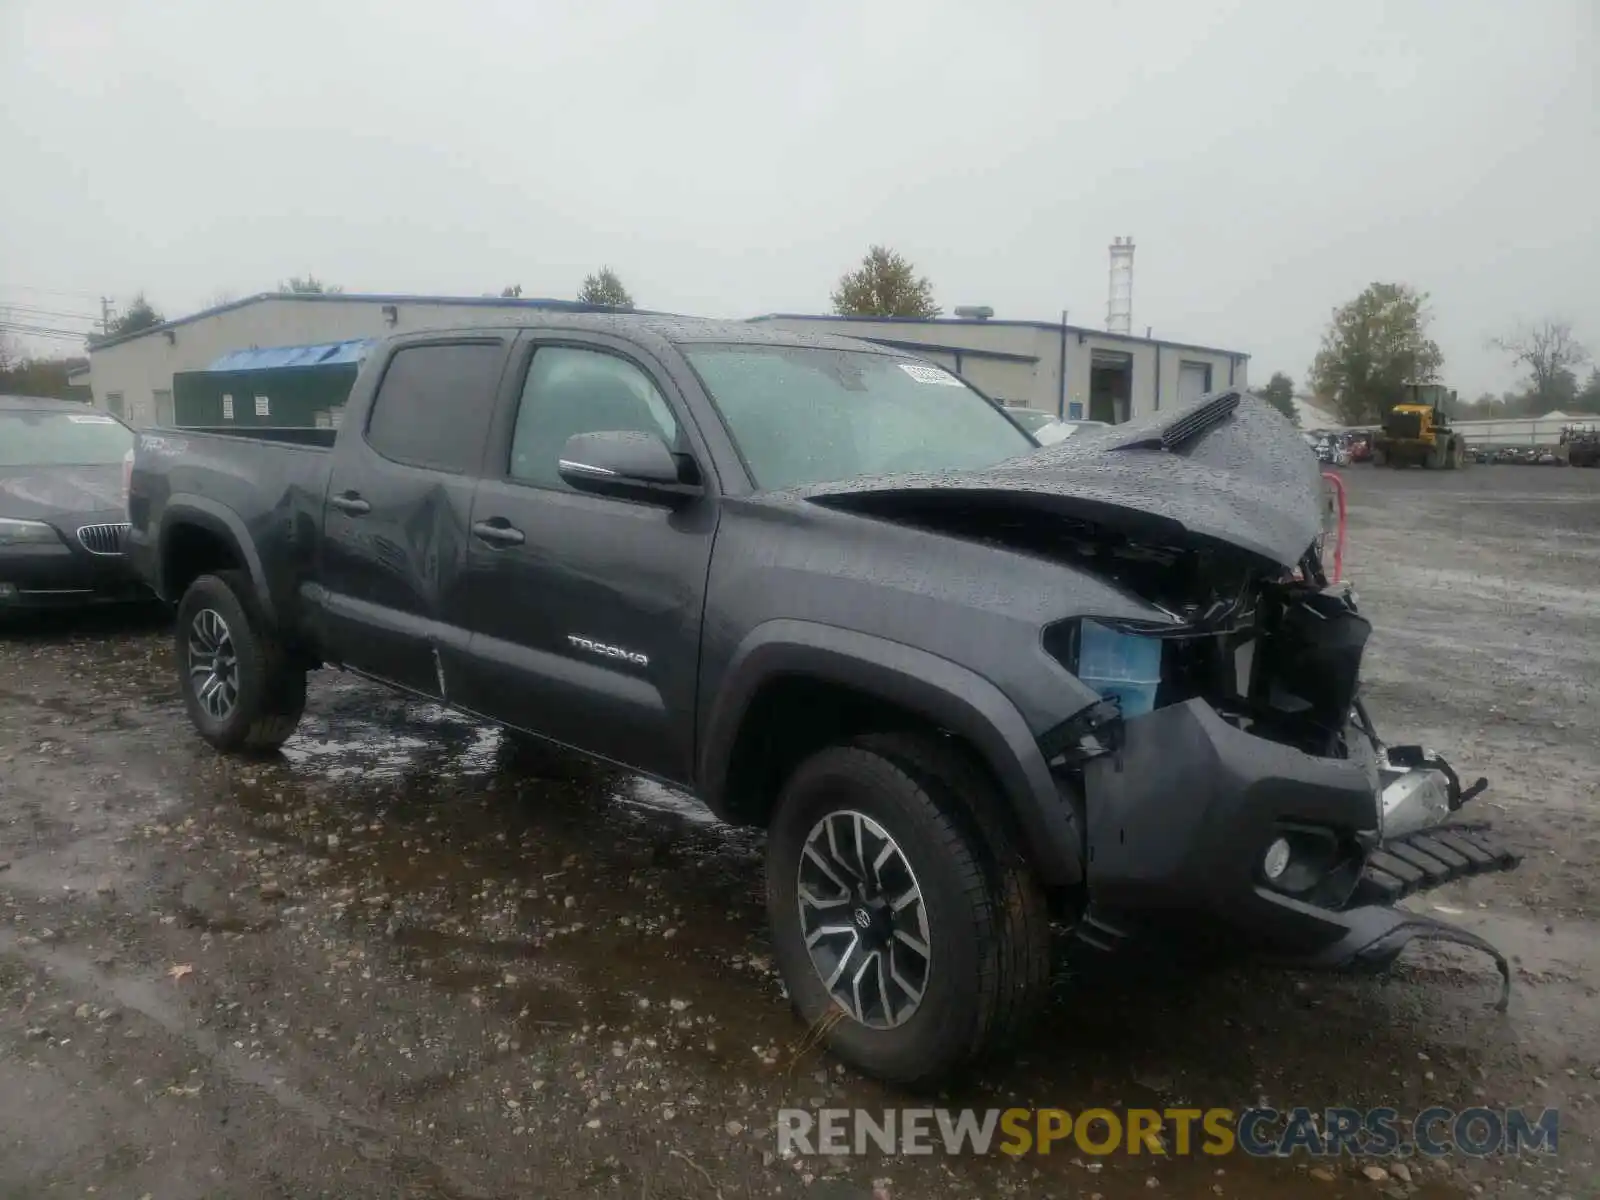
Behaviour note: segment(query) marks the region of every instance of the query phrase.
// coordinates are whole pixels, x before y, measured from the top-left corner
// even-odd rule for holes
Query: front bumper
[[[1417,780],[1412,771],[1435,771],[1434,766],[1397,767],[1375,756],[1347,759],[1318,758],[1243,731],[1225,720],[1202,700],[1162,708],[1124,723],[1119,751],[1089,760],[1082,766],[1087,836],[1087,912],[1078,929],[1079,940],[1107,952],[1159,931],[1190,945],[1214,945],[1317,966],[1384,965],[1416,937],[1445,937],[1493,950],[1473,936],[1393,907],[1397,900],[1465,875],[1512,868],[1518,857],[1496,844],[1485,826],[1437,822],[1451,813],[1430,808],[1434,780]],[[1263,865],[1269,845],[1282,836],[1319,848],[1319,867],[1293,892],[1266,879]],[[1380,827],[1380,789],[1385,789],[1394,826],[1386,839]]]
[[[62,543],[53,545],[0,546],[0,611],[20,609],[48,609],[101,603],[147,599],[151,596],[121,554],[94,554]]]

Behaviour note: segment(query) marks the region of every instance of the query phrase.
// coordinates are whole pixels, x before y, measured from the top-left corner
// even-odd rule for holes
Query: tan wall
[[[363,337],[380,338],[399,332],[480,324],[510,318],[526,320],[532,310],[525,306],[397,303],[397,324],[386,324],[382,302],[297,300],[290,298],[263,300],[172,328],[170,343],[165,332],[157,332],[99,350],[91,350],[91,386],[96,406],[104,408],[111,393],[122,393],[124,417],[137,426],[156,421],[156,392],[171,391],[174,372],[204,369],[224,354],[241,349],[322,343]]]
[[[135,425],[156,420],[156,393],[170,391],[174,372],[204,369],[225,353],[248,348],[310,344],[362,337],[381,338],[392,333],[525,319],[536,311],[521,305],[397,302],[397,324],[386,324],[382,301],[279,299],[262,300],[178,326],[168,334],[159,332],[90,353],[94,402],[104,408],[111,393],[122,393],[124,415]],[[882,339],[1020,356],[1022,360],[963,356],[962,373],[990,396],[1054,413],[1060,401],[1061,330],[1053,326],[978,322],[839,321],[797,317],[770,318],[773,326],[793,331]],[[1156,410],[1157,358],[1160,354],[1160,407],[1177,404],[1179,366],[1184,360],[1211,362],[1213,389],[1228,388],[1230,363],[1234,364],[1233,386],[1245,387],[1247,359],[1239,355],[1101,335],[1091,330],[1067,329],[1067,401],[1080,401],[1088,412],[1091,355],[1096,348],[1132,355],[1131,416],[1140,416]],[[921,348],[913,352],[955,369],[954,355]]]
[[[1179,401],[1178,382],[1182,363],[1208,363],[1211,367],[1211,387],[1214,392],[1231,387],[1242,388],[1247,386],[1247,358],[1226,353],[1163,345],[1160,349],[1160,408],[1175,406]],[[1154,409],[1154,397],[1153,392],[1148,400]]]
[[[1055,413],[1062,402],[1061,373],[1061,330],[1048,324],[1006,324],[987,322],[834,320],[797,316],[770,318],[774,326],[794,331],[880,339],[1028,356],[1031,363],[965,356],[961,374],[991,395],[1010,402],[1025,401],[1030,407]],[[1233,386],[1245,386],[1247,358],[1219,350],[1192,349],[1143,339],[1115,337],[1070,327],[1066,331],[1066,403],[1079,402],[1088,415],[1091,365],[1095,349],[1114,352],[1131,358],[1130,416],[1141,416],[1157,410],[1158,354],[1160,407],[1170,407],[1178,403],[1178,374],[1182,361],[1210,363],[1213,391],[1230,387],[1230,364],[1233,371]],[[916,350],[920,354],[953,369],[953,356],[929,350]]]
[[[838,320],[793,316],[764,319],[764,323],[789,331],[902,342],[915,346],[907,351],[956,370],[954,355],[925,347],[946,347],[1010,355],[1018,358],[987,358],[965,354],[959,372],[976,386],[997,399],[1054,411],[1057,388],[1057,358],[1060,345],[1053,331],[1023,325],[885,320]]]
[[[1021,355],[1036,354],[1036,330],[1030,326],[993,324],[981,322],[929,322],[905,320],[851,320],[817,319],[802,317],[772,317],[762,322],[784,330],[837,336],[917,342]]]

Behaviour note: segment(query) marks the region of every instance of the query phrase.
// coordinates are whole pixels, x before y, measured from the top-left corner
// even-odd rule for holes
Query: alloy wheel
[[[237,655],[227,623],[215,610],[207,608],[197,612],[191,623],[188,640],[189,680],[198,701],[207,714],[215,720],[222,721],[231,715],[238,702],[239,680]]]
[[[932,952],[926,907],[918,880],[903,849],[877,821],[861,812],[848,810],[831,812],[818,821],[806,837],[797,873],[798,909],[804,939],[813,967],[835,1001],[855,1020],[871,1028],[888,1029],[906,1022],[920,1006],[930,979]]]

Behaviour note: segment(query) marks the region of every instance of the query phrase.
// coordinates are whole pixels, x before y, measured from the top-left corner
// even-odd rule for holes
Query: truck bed
[[[309,571],[320,525],[332,459],[327,446],[289,443],[274,437],[186,430],[156,430],[139,434],[130,482],[128,555],[167,601],[175,600],[160,583],[162,564],[154,561],[168,510],[177,509],[196,514],[220,532],[227,531],[256,560],[244,564],[275,605],[293,605],[299,580]]]

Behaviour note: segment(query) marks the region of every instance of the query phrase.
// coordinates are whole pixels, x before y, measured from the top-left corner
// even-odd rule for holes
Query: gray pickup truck
[[[142,434],[131,473],[129,555],[177,611],[176,660],[193,725],[220,750],[270,752],[294,733],[312,668],[328,664],[694,791],[723,820],[769,829],[767,889],[776,957],[796,1009],[845,1061],[892,1081],[927,1084],[1008,1043],[1042,1002],[1051,976],[1054,930],[1085,954],[1213,945],[1328,966],[1388,962],[1415,936],[1473,938],[1395,906],[1400,898],[1464,874],[1509,868],[1516,859],[1454,811],[1475,792],[1433,753],[1381,743],[1358,695],[1359,662],[1370,627],[1319,564],[1319,471],[1290,425],[1254,398],[1234,392],[1042,448],[989,399],[939,367],[881,346],[742,324],[568,313],[526,325],[401,335],[364,363],[330,449],[172,430]]]

